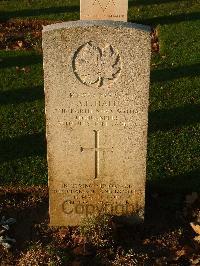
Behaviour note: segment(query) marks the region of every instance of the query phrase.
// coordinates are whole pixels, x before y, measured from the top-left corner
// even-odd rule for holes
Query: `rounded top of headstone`
[[[88,27],[99,26],[103,27],[118,28],[129,28],[139,30],[146,32],[150,32],[150,26],[139,24],[127,22],[117,21],[99,20],[94,20],[90,21],[84,20],[85,21],[78,20],[80,21],[75,21],[65,22],[48,25],[43,27],[43,32],[45,32],[54,30],[58,30],[64,28],[73,28],[82,27],[80,28]]]

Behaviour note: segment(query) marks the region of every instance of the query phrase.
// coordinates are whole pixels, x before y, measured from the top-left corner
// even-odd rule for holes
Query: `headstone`
[[[81,0],[81,3],[80,8],[81,6],[80,19],[83,20],[108,20],[123,21],[127,21],[128,1],[129,0]]]
[[[46,115],[48,160],[48,166],[50,201],[50,223],[55,226],[74,225],[79,225],[83,219],[91,215],[111,214],[123,217],[131,222],[143,220],[144,213],[147,140],[148,108],[150,61],[150,38],[149,29],[145,26],[123,22],[85,21],[78,21],[44,26],[43,33],[44,71],[45,87]]]

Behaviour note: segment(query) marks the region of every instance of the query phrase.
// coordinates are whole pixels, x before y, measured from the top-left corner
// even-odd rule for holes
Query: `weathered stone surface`
[[[78,21],[52,25],[44,27],[43,36],[44,69],[48,158],[49,185],[50,195],[50,215],[51,225],[79,225],[82,218],[92,215],[107,213],[115,215],[130,216],[131,221],[143,219],[145,198],[146,155],[147,147],[148,104],[150,60],[150,40],[149,29],[140,25],[120,22],[106,22],[100,21],[82,22]]]
[[[81,8],[80,13],[80,19],[83,20],[106,20],[123,21],[127,21],[128,4],[128,0],[81,0],[81,5],[80,3]]]

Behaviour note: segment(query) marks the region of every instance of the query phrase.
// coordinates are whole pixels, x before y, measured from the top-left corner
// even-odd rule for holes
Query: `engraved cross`
[[[100,171],[100,161],[99,163],[100,153],[102,151],[109,151],[113,152],[113,147],[111,148],[100,148],[99,141],[99,133],[101,133],[97,130],[94,130],[95,138],[95,147],[93,148],[85,148],[81,147],[81,152],[88,151],[95,151],[95,177],[94,177],[95,179],[98,178]]]

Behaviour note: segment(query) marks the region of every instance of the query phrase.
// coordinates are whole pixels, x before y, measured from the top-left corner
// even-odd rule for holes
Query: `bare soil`
[[[174,206],[168,206],[162,203],[170,200],[173,195],[168,194],[160,195],[157,193],[152,194],[148,193],[147,197],[146,216],[144,224],[131,227],[117,222],[115,217],[111,217],[110,224],[111,231],[109,233],[111,237],[105,246],[101,246],[99,240],[95,243],[80,233],[80,227],[68,227],[52,228],[48,226],[49,222],[48,211],[48,191],[47,187],[9,187],[5,188],[0,188],[0,217],[15,218],[17,222],[14,224],[9,232],[9,236],[16,239],[16,244],[13,245],[12,249],[7,250],[0,245],[0,265],[49,265],[50,260],[55,265],[200,265],[200,244],[193,239],[197,235],[191,227],[190,222],[196,222],[199,218],[200,202],[199,198],[193,198],[193,194],[189,195],[183,195],[182,207],[176,210]]]
[[[61,21],[38,20],[29,19],[25,20],[16,19],[6,21],[4,22],[0,22],[0,50],[36,50],[42,52],[41,44],[42,34],[42,27],[54,23],[63,22]],[[159,53],[159,45],[158,34],[157,30],[152,28],[151,37],[152,52]]]

